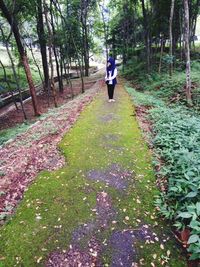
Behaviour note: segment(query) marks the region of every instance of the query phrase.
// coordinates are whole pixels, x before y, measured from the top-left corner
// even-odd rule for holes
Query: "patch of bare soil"
[[[136,116],[139,123],[140,128],[146,133],[151,133],[152,131],[152,125],[150,121],[149,119],[148,121],[147,115],[148,117],[148,112],[150,108],[151,107],[143,106],[137,106],[136,109]]]
[[[100,246],[98,242],[95,238],[91,238],[86,249],[82,250],[78,248],[72,247],[66,252],[55,252],[51,254],[46,264],[46,267],[101,267],[102,265],[99,261],[98,254],[99,256]]]
[[[99,192],[97,195],[97,201],[95,211],[97,216],[96,220],[92,221],[80,226],[73,232],[71,244],[69,249],[65,251],[55,251],[50,254],[45,267],[75,267],[79,266],[86,267],[99,267],[103,266],[101,262],[100,257],[102,249],[102,245],[101,245],[99,240],[95,237],[95,233],[103,230],[108,228],[111,221],[115,215],[115,213],[112,207],[111,199],[106,192]],[[84,247],[86,248],[84,249],[81,248],[80,243],[83,239],[92,236]]]
[[[121,191],[125,190],[128,186],[130,181],[132,181],[133,172],[128,170],[123,169],[122,167],[117,164],[112,164],[109,168],[104,171],[98,170],[90,170],[87,174],[87,178],[91,180],[102,181],[111,186]]]
[[[22,199],[24,191],[27,187],[35,178],[38,173],[42,170],[54,170],[63,166],[65,162],[64,158],[58,151],[57,146],[65,133],[70,129],[77,119],[84,107],[90,103],[95,96],[101,85],[101,81],[96,82],[90,90],[58,108],[50,111],[42,117],[25,132],[3,146],[0,150],[0,164],[1,162],[0,170],[1,174],[0,185],[0,219],[4,219],[7,215],[11,214],[18,203]]]

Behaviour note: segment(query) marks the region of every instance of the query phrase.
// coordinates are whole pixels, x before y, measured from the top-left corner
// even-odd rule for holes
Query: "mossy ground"
[[[105,88],[100,94],[85,110],[75,125],[60,143],[60,149],[66,157],[66,164],[64,168],[54,172],[42,172],[26,192],[24,198],[13,217],[1,228],[0,243],[0,266],[23,266],[27,267],[38,266],[44,266],[49,253],[55,250],[67,250],[71,240],[71,234],[78,226],[95,218],[95,214],[91,210],[96,206],[96,193],[104,190],[111,196],[114,209],[118,210],[116,223],[107,230],[99,234],[100,241],[107,240],[114,230],[137,229],[143,224],[148,225],[159,238],[158,242],[147,244],[141,240],[134,244],[138,252],[138,258],[143,266],[150,266],[153,262],[156,267],[161,265],[162,260],[166,259],[167,251],[170,250],[170,257],[165,266],[176,267],[186,266],[185,261],[181,256],[173,239],[165,242],[169,236],[169,228],[157,218],[154,206],[154,198],[157,194],[154,174],[151,164],[151,155],[143,139],[134,114],[134,109],[128,95],[120,83],[116,89],[116,103],[107,103]],[[127,170],[134,170],[132,181],[125,194],[102,182],[87,180],[87,173],[91,170],[104,170],[115,162]],[[110,266],[112,249],[108,247],[107,251],[102,256],[103,266]],[[164,249],[160,248],[160,244],[164,244]]]

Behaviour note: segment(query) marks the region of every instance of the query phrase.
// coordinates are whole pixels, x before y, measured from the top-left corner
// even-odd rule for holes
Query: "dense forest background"
[[[22,99],[21,91],[28,83],[32,99],[35,116],[40,113],[35,90],[34,83],[42,83],[48,99],[52,94],[56,106],[56,91],[53,77],[57,77],[60,94],[63,90],[63,79],[70,79],[69,70],[74,67],[78,70],[81,77],[89,75],[89,66],[93,58],[101,60],[111,53],[114,57],[123,59],[123,70],[127,76],[131,76],[143,70],[148,73],[156,72],[159,74],[168,70],[170,76],[177,70],[183,70],[187,66],[186,99],[188,104],[192,105],[190,69],[190,52],[194,60],[198,60],[198,37],[195,33],[198,25],[199,1],[125,1],[60,1],[54,0],[46,1],[1,1],[1,25],[1,93],[19,91]],[[25,112],[21,101],[22,110],[26,119]],[[84,93],[84,84],[82,80],[82,90]]]

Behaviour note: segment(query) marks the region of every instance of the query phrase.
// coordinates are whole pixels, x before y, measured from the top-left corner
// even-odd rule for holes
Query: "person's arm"
[[[106,71],[105,81],[108,80],[107,72]]]
[[[114,75],[109,77],[109,81],[115,79],[117,75],[117,70],[116,67],[113,74]]]

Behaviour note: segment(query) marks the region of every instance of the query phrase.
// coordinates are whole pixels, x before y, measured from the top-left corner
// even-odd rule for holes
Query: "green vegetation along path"
[[[170,236],[170,229],[156,217],[156,212],[154,208],[154,197],[157,193],[154,174],[151,165],[151,156],[143,139],[133,112],[133,107],[128,95],[125,91],[122,82],[116,87],[116,103],[108,103],[105,87],[96,98],[84,111],[75,125],[63,139],[59,147],[66,157],[66,164],[64,168],[54,172],[42,172],[26,192],[23,200],[18,208],[14,217],[5,225],[1,228],[0,245],[0,266],[12,267],[17,266],[31,267],[36,266],[110,266],[114,267],[123,266],[127,267],[132,266],[186,266],[184,260],[181,256],[174,241]]]

